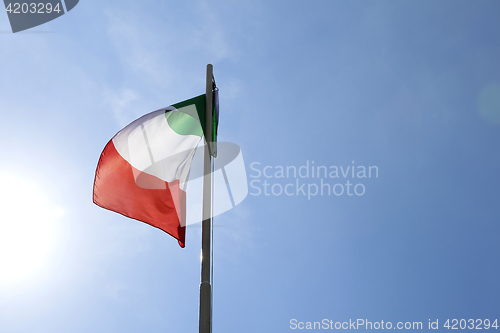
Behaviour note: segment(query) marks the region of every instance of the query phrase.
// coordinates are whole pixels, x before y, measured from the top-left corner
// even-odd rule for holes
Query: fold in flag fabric
[[[205,101],[205,95],[196,97],[150,113],[136,120],[117,133],[106,145],[100,157],[96,171],[93,192],[93,202],[101,207],[149,224],[166,232],[178,240],[180,246],[185,247],[186,190],[190,167],[197,147],[203,136]]]

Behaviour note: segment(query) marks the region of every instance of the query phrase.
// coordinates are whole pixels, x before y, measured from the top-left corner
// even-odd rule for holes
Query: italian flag
[[[205,95],[196,97],[150,113],[136,120],[117,133],[106,145],[100,157],[95,176],[93,192],[93,202],[101,207],[149,224],[166,232],[177,239],[181,247],[185,247],[186,189],[191,163],[197,147],[203,136],[203,131],[205,104]]]

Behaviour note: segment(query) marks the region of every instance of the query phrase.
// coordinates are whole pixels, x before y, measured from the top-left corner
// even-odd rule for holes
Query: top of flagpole
[[[206,136],[206,140],[211,155],[213,154],[212,147],[213,138],[212,137],[212,110],[213,112],[212,104],[213,102],[212,97],[214,82],[215,82],[213,74],[213,64],[207,64],[206,87],[206,99],[205,122],[205,126],[207,135]]]

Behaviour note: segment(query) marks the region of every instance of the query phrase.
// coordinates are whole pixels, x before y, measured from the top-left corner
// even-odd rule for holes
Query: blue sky
[[[499,150],[500,146],[500,3],[493,1],[248,1],[194,2],[82,0],[72,11],[55,20],[22,33],[12,34],[6,14],[0,16],[0,113],[0,179],[2,183],[0,294],[0,332],[192,332],[198,329],[201,229],[195,225],[187,229],[186,249],[180,249],[175,239],[152,227],[100,208],[92,204],[92,184],[98,158],[107,141],[120,129],[143,114],[204,93],[206,63],[212,63],[220,94],[219,139],[240,145],[250,181],[267,181],[277,189],[291,183],[320,184],[321,178],[265,178],[249,167],[302,166],[310,164],[329,166],[378,166],[378,178],[322,179],[330,184],[363,183],[364,195],[270,195],[257,195],[254,188],[240,205],[215,219],[214,257],[214,332],[289,332],[291,318],[301,322],[358,320],[427,323],[438,319],[441,331],[446,319],[499,319],[500,242]],[[32,225],[20,233],[9,225]],[[9,258],[18,258],[19,266],[5,265]]]

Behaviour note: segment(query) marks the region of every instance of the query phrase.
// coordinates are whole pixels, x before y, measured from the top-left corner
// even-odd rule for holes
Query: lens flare
[[[55,220],[63,215],[62,208],[50,205],[46,194],[34,184],[17,176],[7,175],[0,175],[0,283],[13,282],[34,275],[46,262],[53,247],[55,236]]]

